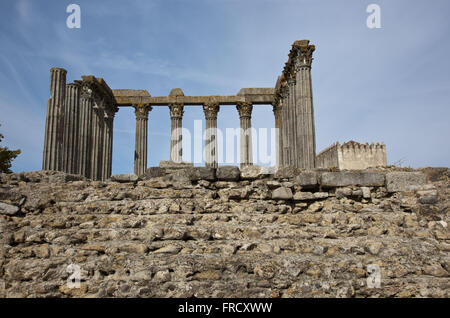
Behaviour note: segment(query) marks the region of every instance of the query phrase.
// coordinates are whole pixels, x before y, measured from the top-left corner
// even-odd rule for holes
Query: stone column
[[[277,150],[276,151],[276,166],[279,167],[282,165],[283,160],[282,156],[283,152],[283,146],[281,136],[281,129],[282,131],[281,122],[281,114],[283,105],[281,99],[281,97],[277,93],[273,106],[273,111],[275,119],[276,137]]]
[[[114,124],[114,120],[115,114],[118,110],[118,106],[114,106],[113,111],[112,109],[111,115],[109,119],[109,141],[108,146],[109,144],[108,153],[109,161],[108,165],[107,178],[109,178],[112,174],[112,168],[113,148],[113,135],[114,128],[113,130]]]
[[[171,120],[171,129],[170,152],[170,160],[176,163],[182,163],[182,118],[184,111],[183,112],[184,105],[179,103],[175,103],[169,105]]]
[[[110,155],[110,151],[111,131],[111,121],[112,123],[111,116],[111,111],[107,106],[107,109],[105,109],[104,116],[104,131],[103,138],[102,161],[102,176],[101,180],[105,180],[109,178],[108,171],[109,173],[109,167],[112,163]]]
[[[54,170],[58,171],[62,170],[62,145],[63,141],[64,109],[65,98],[66,78],[67,70],[60,68],[52,68],[50,71],[50,90],[51,96],[48,101],[47,108],[45,133],[44,142],[42,170]]]
[[[315,45],[310,45],[308,40],[296,41],[293,46],[294,54],[294,68],[296,79],[295,93],[296,117],[297,123],[296,134],[296,138],[299,142],[297,151],[299,160],[297,167],[305,169],[311,169],[315,167],[315,152],[316,154],[314,115],[312,90],[311,81],[311,72],[312,56],[315,49]]]
[[[205,153],[205,165],[208,167],[218,168],[217,139],[217,115],[220,109],[219,102],[211,102],[204,103],[203,108],[206,120],[206,130]]]
[[[139,176],[143,174],[147,167],[147,153],[148,131],[148,112],[152,109],[150,105],[143,104],[132,105],[135,109],[136,121],[135,148],[134,165],[134,173]]]
[[[96,102],[93,107],[92,127],[91,144],[91,163],[90,178],[93,180],[99,180],[100,173],[101,169],[100,166],[100,162],[102,154],[102,150],[103,132],[102,130],[103,126],[103,110],[102,105],[100,105]]]
[[[78,157],[79,174],[80,174],[86,177],[90,177],[91,149],[92,120],[93,106],[93,91],[89,85],[85,83],[82,84],[81,95],[80,120],[79,121],[80,132],[79,147],[79,159]]]
[[[238,102],[236,106],[239,114],[240,120],[240,167],[248,166],[253,164],[252,159],[252,145],[251,122],[251,117],[253,105],[248,102]]]
[[[77,174],[79,173],[78,168],[78,157],[79,153],[78,149],[79,133],[80,90],[80,83],[71,83],[66,85],[65,115],[64,117],[65,123],[64,128],[63,151],[63,170],[68,173]]]
[[[281,125],[281,134],[282,154],[282,166],[291,166],[291,154],[290,141],[293,137],[290,135],[289,124],[289,117],[288,106],[289,108],[288,99],[288,89],[286,81],[283,79],[281,83],[280,93],[281,99],[281,103],[283,106],[281,110],[281,119],[280,117]]]
[[[289,134],[290,138],[289,142],[290,154],[290,159],[289,157],[290,165],[293,166],[298,167],[299,157],[298,159],[299,154],[297,150],[299,141],[296,135],[298,119],[297,121],[296,107],[295,88],[296,82],[295,75],[289,72],[287,78],[286,76],[287,81],[288,99],[288,110]]]

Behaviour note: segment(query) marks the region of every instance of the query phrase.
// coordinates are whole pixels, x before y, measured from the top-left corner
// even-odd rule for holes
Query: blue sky
[[[4,144],[11,149],[21,148],[22,153],[13,163],[13,171],[39,170],[41,167],[46,105],[49,94],[49,68],[56,66],[68,69],[68,83],[89,74],[104,78],[111,88],[147,89],[152,96],[165,96],[175,87],[181,87],[186,95],[234,95],[243,87],[273,87],[284,66],[291,45],[295,40],[308,39],[316,46],[312,71],[317,143],[317,152],[336,141],[356,140],[361,142],[384,141],[387,146],[389,164],[401,160],[403,165],[415,167],[430,166],[450,166],[450,149],[448,140],[450,136],[450,40],[450,2],[446,0],[421,1],[407,0],[388,1],[330,0],[163,0],[96,1],[1,0],[0,5],[0,130],[5,136]],[[113,173],[132,172],[133,162],[135,120],[131,108],[121,108],[115,119]],[[155,107],[149,116],[149,167],[169,158],[170,117],[167,107]],[[254,127],[274,127],[271,105],[255,107],[252,123]],[[223,106],[219,115],[218,128],[240,127],[236,108]],[[71,2],[81,6],[81,29],[66,28],[66,8]],[[371,2],[381,6],[381,29],[368,29],[366,8]],[[184,127],[192,129],[194,120],[204,118],[201,106],[185,107]]]

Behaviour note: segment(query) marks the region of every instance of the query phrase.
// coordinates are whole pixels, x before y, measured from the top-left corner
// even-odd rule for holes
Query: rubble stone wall
[[[236,167],[203,168],[188,167],[168,172],[161,168],[152,168],[139,178],[133,175],[115,175],[108,181],[90,181],[78,176],[57,172],[43,171],[0,175],[0,297],[449,297],[449,171],[445,167],[440,170],[402,171],[395,169],[335,172],[322,170],[308,171],[284,168],[271,175],[269,169],[247,167],[241,171]],[[371,288],[366,281],[374,274],[367,269],[369,265],[380,269],[380,287]],[[74,266],[80,267],[81,284],[74,289],[67,281],[73,273]]]

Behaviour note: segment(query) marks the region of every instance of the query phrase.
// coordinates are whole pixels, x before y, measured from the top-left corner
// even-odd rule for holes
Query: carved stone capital
[[[132,105],[134,107],[135,111],[136,119],[148,119],[148,114],[152,109],[152,107],[148,104],[142,104],[141,103]]]
[[[217,119],[217,115],[220,109],[220,106],[218,102],[207,102],[203,104],[203,109],[205,116],[206,119]]]
[[[304,40],[300,41],[295,41],[292,47],[292,51],[294,54],[294,67],[295,71],[298,71],[303,68],[310,68],[313,60],[313,52],[315,51],[315,47],[314,45],[310,45],[308,40]]]
[[[280,93],[280,97],[283,99],[288,97],[289,93],[289,89],[287,81],[286,81],[281,84]]]
[[[81,91],[80,95],[82,99],[89,99],[93,98],[93,90],[91,86],[92,85],[86,84],[88,83],[83,83],[81,87]]]
[[[276,97],[274,102],[272,106],[273,106],[273,111],[275,118],[278,118],[280,115],[283,107],[283,103],[280,97]]]
[[[253,106],[252,103],[248,102],[237,102],[236,105],[237,110],[240,118],[246,117],[250,118],[252,113]]]
[[[173,104],[169,104],[170,114],[171,118],[182,118],[182,117],[184,113],[184,109],[183,111],[184,105],[181,103],[175,103]]]

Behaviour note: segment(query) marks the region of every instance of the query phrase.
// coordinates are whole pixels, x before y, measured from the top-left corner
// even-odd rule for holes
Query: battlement
[[[320,168],[324,168],[335,167],[344,170],[364,169],[370,167],[387,166],[386,147],[385,143],[360,143],[352,140],[341,144],[337,142],[326,148],[316,156],[316,165]]]

